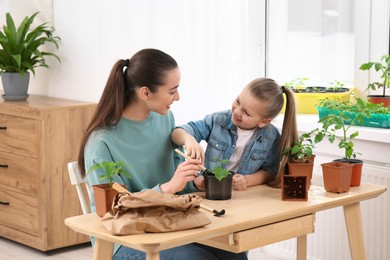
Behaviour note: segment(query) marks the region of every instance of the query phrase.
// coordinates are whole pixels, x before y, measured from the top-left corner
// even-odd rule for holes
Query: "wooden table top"
[[[204,199],[201,203],[218,210],[225,209],[226,212],[224,216],[216,217],[208,211],[204,211],[209,217],[212,223],[207,226],[188,230],[164,233],[154,233],[120,236],[110,235],[100,222],[101,219],[94,213],[67,218],[64,223],[74,230],[80,233],[94,236],[95,237],[141,250],[148,247],[160,250],[189,243],[196,242],[231,233],[265,225],[276,222],[310,214],[328,209],[351,204],[377,197],[381,194],[386,191],[386,187],[374,184],[362,183],[360,187],[351,187],[349,192],[338,194],[326,192],[322,186],[311,185],[309,193],[309,199],[306,201],[281,201],[281,190],[272,188],[265,185],[251,187],[245,191],[233,191],[231,200],[215,201]],[[197,194],[204,197],[204,193]]]

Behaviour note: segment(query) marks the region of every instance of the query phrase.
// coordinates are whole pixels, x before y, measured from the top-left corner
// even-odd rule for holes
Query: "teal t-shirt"
[[[161,192],[159,185],[169,181],[173,175],[178,165],[183,159],[173,151],[176,147],[171,140],[171,133],[175,127],[174,117],[171,111],[166,115],[162,115],[157,113],[151,112],[147,119],[143,121],[134,121],[122,118],[115,128],[109,129],[100,129],[93,132],[89,138],[85,147],[84,153],[85,157],[85,167],[86,173],[92,165],[106,161],[121,161],[130,166],[126,169],[130,174],[132,178],[122,177],[116,177],[114,181],[126,185],[129,192],[137,192],[146,189],[153,189]],[[90,186],[107,182],[108,181],[99,181],[99,177],[104,170],[100,169],[87,175],[87,181]],[[183,191],[179,192],[180,194],[198,191],[190,181]],[[96,211],[94,197],[90,198],[92,212]],[[118,247],[116,244],[114,253]]]
[[[174,151],[176,147],[171,140],[171,133],[175,127],[174,117],[171,111],[167,115],[163,115],[151,112],[147,119],[143,121],[134,121],[122,118],[114,129],[99,129],[92,133],[85,147],[85,166],[86,172],[94,163],[100,163],[104,161],[121,161],[130,166],[126,169],[130,174],[132,178],[122,177],[116,177],[114,181],[126,185],[129,192],[137,192],[146,189],[153,189],[160,191],[159,185],[170,180],[178,165],[181,159]],[[99,184],[103,183],[98,179],[103,169],[101,169],[87,175],[89,185]],[[190,182],[181,193],[185,193],[197,191]]]

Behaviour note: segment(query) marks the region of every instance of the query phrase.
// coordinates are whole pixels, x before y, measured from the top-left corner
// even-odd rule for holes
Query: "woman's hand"
[[[236,190],[246,190],[248,187],[247,181],[244,175],[240,174],[235,174],[233,177],[233,188]]]
[[[200,170],[201,161],[194,159],[189,159],[184,162],[180,164],[179,165],[170,181],[161,185],[160,188],[163,193],[168,193],[173,194],[179,191],[183,190],[187,182],[195,180]]]

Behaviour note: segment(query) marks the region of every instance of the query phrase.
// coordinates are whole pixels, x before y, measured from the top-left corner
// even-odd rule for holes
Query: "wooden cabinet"
[[[67,168],[68,162],[77,160],[78,153],[83,134],[96,108],[96,104],[48,97],[31,95],[26,101],[5,101],[0,98],[0,236],[10,239],[35,248],[44,251],[89,241],[89,237],[79,235],[64,225],[64,219],[70,216],[83,214],[82,213],[76,190],[70,183]]]

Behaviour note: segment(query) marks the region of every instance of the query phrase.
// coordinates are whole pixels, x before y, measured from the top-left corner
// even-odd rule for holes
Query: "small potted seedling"
[[[336,100],[331,100],[326,102],[327,109],[339,106],[340,110],[337,110],[329,109],[331,112],[319,120],[319,123],[322,123],[322,129],[317,134],[315,138],[316,142],[322,141],[324,137],[327,137],[330,143],[334,143],[334,141],[338,140],[338,148],[344,150],[344,155],[342,159],[335,160],[335,162],[322,164],[325,189],[328,191],[339,193],[348,191],[350,186],[360,186],[361,175],[363,160],[356,159],[357,151],[356,153],[353,139],[357,137],[359,133],[358,131],[354,131],[350,134],[351,126],[357,125],[358,122],[362,123],[364,114],[363,111],[355,111],[355,113],[351,113],[351,110],[347,107],[347,103],[340,102]],[[341,176],[335,181],[341,184],[343,187],[337,187],[334,181],[327,181],[328,177],[336,176],[333,174],[328,174],[327,171],[329,168],[332,170],[337,168],[337,172],[341,171],[340,167],[345,170],[349,176],[349,181],[345,176]],[[341,180],[344,180],[349,183],[342,184]],[[350,164],[348,166],[344,164]]]
[[[232,190],[232,179],[233,173],[223,167],[231,161],[227,160],[222,160],[218,158],[213,158],[220,164],[214,168],[210,171],[211,170],[206,170],[202,173],[205,179],[205,185],[206,199],[215,200],[226,200],[231,198]]]
[[[315,155],[313,155],[314,143],[311,136],[320,130],[316,129],[306,133],[302,134],[299,138],[294,144],[293,146],[288,148],[283,151],[284,154],[288,154],[290,159],[287,163],[288,165],[288,175],[295,176],[306,176],[306,189],[309,190],[312,177],[314,159]]]
[[[107,181],[107,183],[102,184],[92,185],[94,193],[95,202],[96,208],[96,212],[98,216],[103,217],[106,212],[110,211],[112,206],[113,200],[115,196],[118,192],[114,189],[112,187],[114,181],[114,177],[121,175],[128,178],[132,178],[128,171],[125,170],[126,164],[122,162],[103,161],[101,164],[97,163],[93,165],[88,169],[87,174],[89,174],[95,171],[102,169],[103,171],[98,171],[99,177],[100,182]]]

